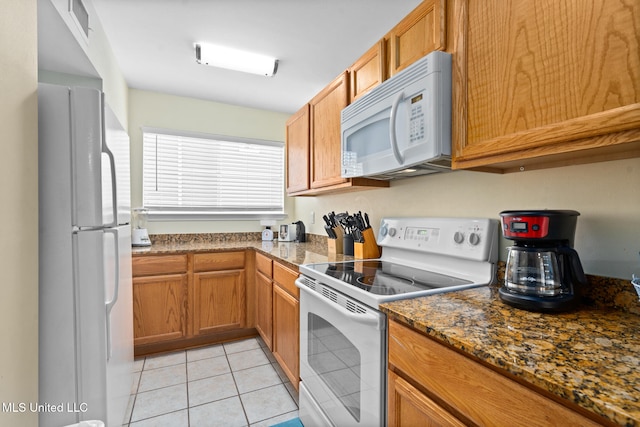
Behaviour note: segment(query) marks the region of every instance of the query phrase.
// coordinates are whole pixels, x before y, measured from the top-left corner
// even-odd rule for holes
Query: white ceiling
[[[419,4],[421,0],[91,0],[129,87],[288,113],[295,112],[321,89],[349,66],[405,16]],[[196,42],[214,43],[276,57],[280,61],[275,77],[258,76],[196,64],[194,46]]]

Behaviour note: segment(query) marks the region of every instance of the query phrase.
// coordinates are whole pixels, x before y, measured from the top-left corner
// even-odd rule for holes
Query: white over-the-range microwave
[[[341,149],[342,164],[341,175],[346,178],[355,177],[365,177],[387,180],[445,171],[449,171],[451,164],[451,55],[444,52],[434,51],[379,85],[342,110],[341,117],[342,144]]]

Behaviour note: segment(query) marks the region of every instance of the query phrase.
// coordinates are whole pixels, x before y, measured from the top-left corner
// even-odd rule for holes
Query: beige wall
[[[142,206],[142,127],[160,128],[277,141],[285,141],[285,123],[289,116],[287,114],[230,105],[140,90],[129,89],[129,133],[131,141],[131,165],[132,207]],[[191,233],[202,232],[206,233],[236,231],[262,231],[258,220],[246,220],[244,221],[150,221],[148,225],[151,234],[178,233]],[[285,211],[293,210],[293,202],[285,197]],[[291,222],[294,218],[290,217],[282,222]]]
[[[587,273],[612,277],[631,278],[631,272],[640,273],[640,159],[624,160],[502,175],[465,171],[458,171],[402,180],[393,182],[390,188],[311,198],[295,198],[295,214],[308,224],[311,210],[316,213],[316,222],[306,228],[315,234],[323,234],[322,214],[332,210],[353,212],[361,210],[369,213],[376,233],[382,216],[448,216],[459,217],[472,216],[498,218],[501,211],[511,209],[574,209],[581,213],[578,222],[575,245]],[[506,260],[506,248],[511,241],[501,240],[500,259]]]
[[[0,270],[2,274],[2,297],[0,301],[0,333],[2,349],[0,353],[0,403],[36,402],[38,395],[38,227],[37,206],[38,198],[37,175],[37,46],[36,31],[37,19],[36,0],[0,0],[0,116],[2,120],[0,127],[0,138],[2,150],[0,157],[0,183],[3,206],[0,210],[0,222],[2,226],[0,253]],[[0,426],[37,426],[37,414],[4,412],[0,408]]]

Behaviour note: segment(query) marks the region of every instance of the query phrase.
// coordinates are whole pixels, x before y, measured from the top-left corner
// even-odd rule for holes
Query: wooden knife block
[[[362,235],[364,239],[364,243],[356,242],[354,244],[354,258],[359,259],[374,259],[380,257],[380,249],[376,242],[375,237],[371,228],[363,230]]]
[[[336,239],[328,238],[327,242],[328,246],[328,254],[343,254],[343,240],[344,234],[342,228],[338,226],[333,229],[337,237]]]

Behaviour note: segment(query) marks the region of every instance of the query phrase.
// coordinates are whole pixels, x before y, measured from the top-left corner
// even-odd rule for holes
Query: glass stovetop
[[[474,282],[433,272],[406,266],[382,260],[373,260],[371,261],[358,261],[312,264],[305,266],[319,273],[326,275],[376,295],[395,295],[470,284]]]

